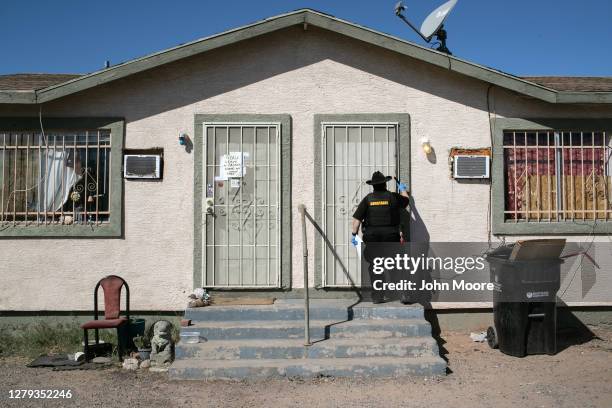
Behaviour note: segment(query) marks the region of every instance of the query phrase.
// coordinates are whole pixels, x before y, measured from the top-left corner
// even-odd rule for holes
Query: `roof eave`
[[[612,104],[612,92],[573,92],[565,91],[563,92],[557,92],[557,103],[568,104],[588,103],[603,104]]]
[[[0,90],[0,104],[36,104],[36,91],[6,91]]]
[[[251,24],[139,58],[59,84],[42,89],[23,93],[14,91],[4,92],[0,91],[0,103],[43,103],[56,99],[172,62],[218,48],[292,26],[305,23],[325,29],[423,61],[427,63],[541,100],[551,103],[612,103],[612,92],[562,92],[486,67],[408,42],[408,41],[309,9],[304,9],[270,18]]]
[[[313,12],[306,16],[306,21],[316,26],[336,32],[416,59],[465,75],[469,76],[543,100],[554,103],[556,99],[554,90],[544,87],[522,79],[451,56],[447,54],[411,43],[405,40],[336,18],[332,18]]]

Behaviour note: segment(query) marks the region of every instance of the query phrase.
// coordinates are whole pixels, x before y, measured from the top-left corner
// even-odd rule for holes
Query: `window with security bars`
[[[110,218],[111,198],[110,182],[111,142],[111,130],[95,129],[36,131],[4,131],[0,130],[0,226],[15,225],[24,226],[47,225],[96,225],[108,222]]]
[[[603,131],[528,131],[504,131],[503,144],[505,195],[504,218],[506,222],[553,222],[610,220],[612,216],[610,189],[610,175],[612,171],[610,164],[611,144],[610,135]]]

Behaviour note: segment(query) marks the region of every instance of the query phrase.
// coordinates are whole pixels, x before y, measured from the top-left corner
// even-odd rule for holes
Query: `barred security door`
[[[361,283],[360,262],[356,250],[350,243],[352,216],[362,198],[371,191],[371,187],[365,183],[376,170],[380,171],[387,175],[398,176],[397,154],[398,136],[398,123],[321,123],[323,136],[322,153],[323,174],[322,186],[324,231],[335,249],[336,255],[326,246],[323,253],[323,285],[329,287],[350,287],[350,279],[357,285]],[[395,183],[389,182],[388,187],[391,191],[395,191]]]
[[[280,172],[280,123],[204,123],[205,142],[204,165],[205,183],[203,213],[203,264],[204,287],[229,287],[260,288],[280,286],[280,208],[279,204],[280,190],[279,178]]]

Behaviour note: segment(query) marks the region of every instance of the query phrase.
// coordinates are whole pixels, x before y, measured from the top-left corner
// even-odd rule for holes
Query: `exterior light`
[[[432,153],[433,148],[432,147],[429,139],[427,138],[423,138],[420,140],[422,147],[422,148],[425,154],[428,155],[431,153]]]
[[[182,132],[179,136],[179,143],[181,146],[185,146],[187,144],[187,140],[188,138],[187,134],[183,133]]]

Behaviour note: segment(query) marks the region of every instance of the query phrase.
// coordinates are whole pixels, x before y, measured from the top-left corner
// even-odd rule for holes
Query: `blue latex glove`
[[[406,192],[408,188],[407,189],[407,185],[405,183],[397,182],[398,193],[399,192]]]
[[[357,236],[353,235],[352,234],[351,243],[354,247],[357,247],[358,246],[358,242],[356,237]]]

